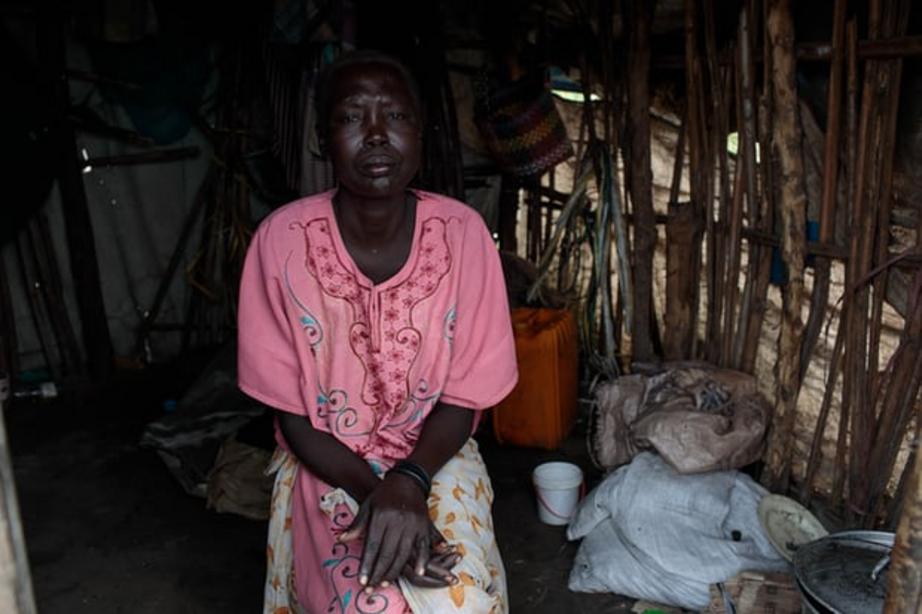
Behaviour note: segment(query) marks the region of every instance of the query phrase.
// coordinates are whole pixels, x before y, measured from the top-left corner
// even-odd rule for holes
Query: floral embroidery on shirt
[[[432,216],[422,222],[418,255],[406,280],[394,287],[379,293],[358,278],[344,263],[334,246],[330,218],[320,217],[309,221],[302,226],[306,242],[305,265],[327,295],[344,300],[352,307],[353,321],[349,327],[348,342],[364,367],[365,375],[361,397],[362,402],[382,413],[402,414],[410,395],[408,376],[420,349],[422,333],[413,319],[413,311],[421,303],[434,294],[442,280],[451,271],[452,257],[446,234],[446,227],[450,221]]]

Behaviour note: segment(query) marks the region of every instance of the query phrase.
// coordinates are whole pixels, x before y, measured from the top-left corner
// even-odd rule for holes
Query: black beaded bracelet
[[[428,474],[424,468],[416,463],[409,461],[400,461],[389,471],[407,476],[415,480],[427,498],[431,490],[431,480]]]

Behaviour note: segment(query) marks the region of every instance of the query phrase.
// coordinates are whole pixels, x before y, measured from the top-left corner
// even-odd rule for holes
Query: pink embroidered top
[[[507,300],[497,249],[478,213],[462,203],[440,195],[419,191],[412,248],[405,265],[391,278],[375,286],[354,264],[338,231],[332,207],[333,191],[298,200],[273,213],[262,223],[252,241],[242,276],[239,309],[238,381],[242,391],[274,408],[308,416],[315,428],[328,431],[369,461],[382,461],[387,465],[410,454],[426,415],[438,400],[475,410],[488,408],[503,398],[514,386],[517,376],[515,354]]]

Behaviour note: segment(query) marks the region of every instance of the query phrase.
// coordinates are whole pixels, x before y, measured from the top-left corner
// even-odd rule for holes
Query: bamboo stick
[[[692,202],[701,210],[705,210],[707,196],[705,188],[704,149],[704,131],[701,121],[702,113],[699,89],[699,76],[700,66],[697,48],[697,7],[696,0],[684,0],[684,28],[687,136],[689,155],[689,182]],[[692,309],[692,320],[693,326],[690,356],[695,357],[698,352],[698,337],[695,325],[698,318],[698,304],[696,299]],[[713,281],[708,267],[707,279],[709,305],[712,298],[710,289]],[[708,247],[710,244],[714,224],[706,222],[706,228],[708,232]],[[700,262],[700,252],[694,256]],[[708,255],[708,260],[712,259],[712,251]]]
[[[838,179],[839,142],[841,98],[845,45],[845,16],[847,0],[836,0],[833,12],[833,31],[832,38],[834,51],[830,68],[827,101],[827,112],[821,209],[819,223],[819,242],[828,243],[833,241],[835,233],[835,215]],[[830,274],[830,261],[820,257],[814,264],[814,280],[809,312],[801,353],[800,380],[804,379],[814,349],[820,334],[828,305]]]
[[[721,358],[723,366],[734,368],[739,367],[735,352],[735,341],[743,336],[735,334],[734,328],[737,299],[739,292],[739,282],[742,244],[741,239],[743,224],[743,199],[746,189],[743,182],[748,183],[746,156],[737,156],[733,196],[728,224],[730,229],[724,302],[724,334]],[[748,56],[744,59],[743,48],[749,46],[744,41],[748,36],[748,7],[744,4],[740,11],[737,32],[737,69],[736,74],[741,76],[746,70],[742,67]],[[743,123],[745,95],[741,78],[737,78],[734,90],[736,95],[736,115],[739,126]],[[742,140],[745,131],[741,128],[738,132]]]
[[[825,389],[816,423],[813,430],[813,436],[810,451],[800,492],[800,500],[806,504],[812,497],[812,488],[815,476],[822,462],[822,446],[839,370],[843,349],[844,335],[837,335],[832,355],[829,362]],[[839,433],[844,432],[846,426],[841,420],[840,414]]]
[[[846,31],[847,49],[847,148],[846,167],[848,227],[851,231],[855,224],[855,188],[856,184],[858,127],[857,106],[858,69],[857,64],[857,20],[853,18],[848,22]],[[836,447],[836,456],[834,468],[832,496],[834,501],[841,501],[844,495],[845,479],[848,472],[847,461],[848,429],[851,418],[851,399],[848,393],[846,377],[843,367],[843,381],[840,411],[840,423]],[[839,321],[837,334],[847,339],[849,316],[848,311],[851,305],[847,295],[848,280],[852,279],[854,264],[848,261],[845,268],[846,290],[842,297],[845,299]],[[846,355],[849,343],[844,343]]]
[[[794,33],[789,0],[770,0],[768,27],[773,58],[775,137],[780,163],[781,194],[780,211],[783,260],[787,268],[788,278],[783,290],[784,300],[780,335],[775,410],[768,450],[769,482],[779,492],[786,492],[789,482],[797,399],[799,391],[799,352],[802,334],[801,307],[803,291],[803,276],[805,233],[805,202],[804,179],[795,77]]]
[[[881,147],[882,163],[880,204],[878,214],[878,230],[875,263],[880,264],[887,259],[890,234],[892,202],[893,168],[895,149],[896,130],[900,97],[902,70],[902,59],[897,59],[890,62],[888,99],[883,106],[883,125],[884,135]],[[883,304],[887,291],[888,271],[876,277],[873,285],[872,326],[869,344],[869,352],[870,390],[874,391],[871,398],[877,398],[879,353]],[[908,24],[909,1],[900,2],[895,16],[896,22],[892,27],[896,29],[895,34],[903,34]]]
[[[774,95],[772,80],[773,65],[771,47],[767,42],[769,38],[768,34],[767,19],[769,9],[768,2],[762,2],[762,11],[763,53],[763,83],[758,115],[759,142],[763,144],[759,166],[761,185],[761,199],[755,226],[760,230],[771,236],[774,224],[775,199],[775,157],[772,133],[773,122],[772,113]],[[766,298],[770,277],[772,251],[767,249],[753,249],[752,254],[753,265],[757,268],[749,275],[754,279],[750,302],[749,317],[746,328],[741,364],[741,370],[752,374],[754,371],[767,302]]]
[[[746,17],[741,19],[738,40],[740,52],[740,66],[739,75],[741,92],[740,139],[740,150],[742,155],[738,159],[738,164],[742,163],[745,175],[745,189],[747,220],[749,229],[755,229],[759,215],[759,206],[755,147],[756,143],[756,125],[755,110],[756,106],[753,75],[754,71],[752,52],[753,44],[752,40],[753,4],[752,0],[748,0],[744,8]],[[746,278],[740,301],[740,309],[737,326],[737,332],[733,336],[732,358],[730,364],[738,369],[742,367],[746,333],[758,268],[758,255],[759,249],[750,242],[749,247]]]
[[[722,264],[723,260],[717,255],[725,253],[726,238],[718,232],[717,220],[724,224],[726,219],[725,209],[729,209],[729,190],[726,186],[726,137],[720,138],[725,117],[723,110],[723,81],[717,59],[713,7],[713,0],[705,0],[703,5],[705,50],[710,90],[701,85],[697,91],[704,101],[710,92],[711,108],[710,125],[705,117],[703,101],[699,108],[702,115],[700,124],[711,138],[703,138],[706,143],[704,170],[706,174],[706,210],[708,297],[706,357],[710,363],[717,364],[720,360],[724,276]],[[719,165],[718,178],[719,185],[715,187],[714,182],[715,156]]]
[[[61,362],[62,375],[76,375],[82,372],[82,360],[77,339],[68,314],[64,300],[60,274],[47,220],[40,212],[23,230],[36,281],[36,288],[41,299],[44,303],[44,310],[48,317],[55,337],[57,352]]]
[[[860,506],[866,498],[868,483],[866,465],[870,452],[873,423],[873,409],[870,404],[867,386],[868,290],[866,285],[857,283],[869,272],[871,250],[869,244],[874,238],[874,225],[866,222],[876,218],[876,203],[868,197],[868,182],[875,180],[873,169],[878,135],[875,122],[876,100],[874,93],[878,67],[874,60],[865,64],[860,123],[858,137],[852,239],[850,249],[851,278],[846,286],[846,300],[850,302],[846,344],[845,383],[851,406],[854,427],[850,448],[851,461],[849,471],[849,514],[864,515],[867,511]],[[880,21],[880,0],[872,0],[869,9],[869,36],[874,39],[879,35]]]
[[[61,375],[60,366],[55,356],[52,352],[54,344],[50,333],[51,325],[41,297],[41,282],[35,277],[35,272],[30,266],[29,249],[25,231],[15,239],[15,248],[21,284],[25,291],[31,317],[43,358],[53,380],[59,380]]]

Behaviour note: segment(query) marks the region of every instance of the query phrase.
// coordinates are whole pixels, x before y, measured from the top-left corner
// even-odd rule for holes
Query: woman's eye
[[[398,111],[394,111],[396,112],[391,112],[389,115],[390,119],[395,120],[404,120],[408,118],[408,116],[406,113]]]
[[[345,124],[354,123],[360,120],[358,114],[342,114],[337,117],[338,123]]]

